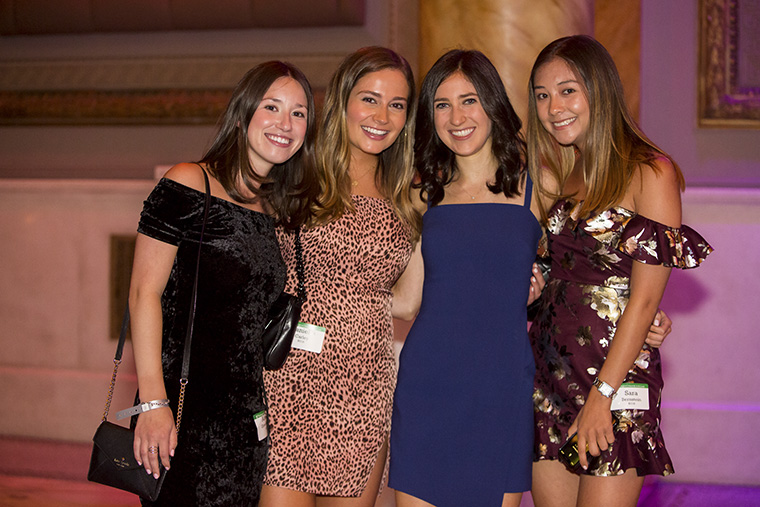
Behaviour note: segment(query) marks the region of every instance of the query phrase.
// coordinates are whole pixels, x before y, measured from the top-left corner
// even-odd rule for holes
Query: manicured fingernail
[[[660,324],[660,323],[659,319],[655,319],[654,324],[655,326],[659,326]]]
[[[153,475],[154,479],[158,479],[160,475],[159,473],[154,473]]]
[[[146,469],[146,473],[149,475],[151,475],[152,472],[150,471],[152,470]]]

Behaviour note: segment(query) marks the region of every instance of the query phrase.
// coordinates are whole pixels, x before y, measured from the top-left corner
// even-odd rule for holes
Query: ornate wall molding
[[[152,0],[148,2],[131,0],[102,0],[86,2],[75,0],[3,0],[0,4],[0,35],[117,32],[134,32],[184,30],[209,30],[363,25],[366,7],[364,0],[311,0],[307,3],[300,0],[280,0],[267,2],[253,1],[230,1],[222,2],[175,0]]]
[[[750,0],[700,0],[699,11],[698,123],[700,127],[760,128],[760,82],[747,83],[739,73],[741,58],[748,58],[757,62],[760,54],[751,55],[742,52],[753,51],[759,53],[760,41],[760,9]]]
[[[322,55],[263,54],[254,56],[244,56],[110,59],[74,60],[43,60],[0,63],[0,124],[12,125],[131,124],[213,124],[223,111],[234,85],[246,71],[258,63],[272,59],[286,59],[298,65],[309,77],[319,100],[329,76],[328,72],[335,68],[343,55],[328,54]]]
[[[222,112],[233,86],[247,70],[258,63],[271,59],[287,60],[300,67],[309,78],[319,101],[333,71],[347,53],[365,45],[385,45],[400,51],[415,65],[417,60],[417,2],[401,2],[397,0],[369,1],[363,0],[364,25],[299,28],[276,28],[241,30],[172,31],[144,33],[111,33],[0,37],[0,125],[162,125],[213,124]]]

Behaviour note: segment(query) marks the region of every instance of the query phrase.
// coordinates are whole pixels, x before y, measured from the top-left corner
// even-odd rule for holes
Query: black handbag
[[[119,340],[114,358],[114,368],[102,420],[93,437],[93,449],[87,477],[88,480],[127,491],[154,502],[158,497],[167,471],[163,466],[159,466],[160,474],[158,480],[147,474],[143,466],[138,464],[133,452],[134,430],[111,423],[107,421],[118,369],[121,359],[129,322],[129,308],[128,303],[124,313]],[[188,382],[189,363],[197,294],[197,288],[201,249],[210,203],[210,189],[207,175],[203,169],[206,189],[203,220],[198,247],[198,255],[187,329],[185,340],[178,406],[175,426],[178,433],[180,428],[185,389]]]
[[[297,295],[293,295],[283,292],[275,301],[270,308],[262,336],[264,355],[264,367],[268,370],[275,370],[281,368],[287,359],[300,318],[301,306],[306,299],[304,275],[303,253],[300,235],[300,227],[295,232],[296,270],[298,280]]]

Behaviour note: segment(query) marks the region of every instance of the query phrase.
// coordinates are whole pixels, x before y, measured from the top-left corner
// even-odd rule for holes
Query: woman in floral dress
[[[595,505],[635,506],[646,474],[668,475],[674,471],[660,431],[660,401],[663,384],[659,351],[644,344],[648,329],[656,312],[672,267],[694,268],[713,250],[701,236],[681,222],[680,192],[685,182],[677,164],[638,129],[625,106],[620,80],[612,58],[600,44],[589,36],[574,36],[556,40],[543,49],[533,67],[530,80],[528,135],[530,169],[543,200],[552,271],[530,332],[537,367],[534,392],[536,428],[533,496],[536,506]],[[557,460],[560,446],[576,432],[579,449],[589,449],[579,453],[581,469],[573,473]]]

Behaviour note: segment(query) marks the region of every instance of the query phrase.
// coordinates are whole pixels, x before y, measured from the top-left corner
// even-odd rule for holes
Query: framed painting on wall
[[[760,128],[760,42],[760,2],[753,0],[699,0],[699,55],[698,78],[698,126],[711,128]]]

